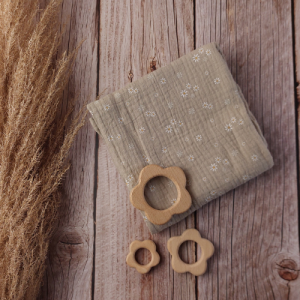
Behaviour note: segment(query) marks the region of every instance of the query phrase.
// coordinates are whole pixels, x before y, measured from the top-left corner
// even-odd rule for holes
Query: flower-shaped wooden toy
[[[128,255],[127,254],[126,262],[128,266],[133,267],[140,273],[143,274],[148,273],[152,267],[156,266],[160,261],[160,257],[156,250],[156,246],[154,242],[152,240],[148,240],[142,241],[134,240],[130,245],[130,251]],[[151,260],[147,265],[143,265],[139,264],[138,263],[135,258],[135,254],[137,250],[143,248],[144,248],[150,251],[152,256]]]
[[[184,173],[182,169],[178,167],[173,167],[163,168],[157,165],[149,165],[143,168],[139,176],[139,181],[138,185],[133,188],[130,195],[130,200],[133,206],[140,210],[144,211],[145,214],[149,221],[157,225],[161,225],[167,223],[171,219],[172,215],[177,214],[183,213],[189,209],[192,203],[190,193],[185,189],[186,183],[186,178]],[[176,202],[170,207],[164,210],[158,210],[150,206],[147,202],[144,196],[144,188],[148,181],[157,176],[164,176],[168,178],[173,181],[177,189],[177,194],[178,194]]]
[[[204,274],[207,268],[207,259],[213,255],[214,251],[214,246],[209,240],[202,238],[198,230],[194,229],[188,229],[183,232],[184,233],[180,236],[173,237],[168,240],[167,246],[170,253],[172,257],[171,262],[173,268],[175,272],[182,273],[189,272],[194,275],[197,276]],[[200,245],[201,249],[201,255],[200,259],[196,262],[192,264],[187,264],[183,262],[180,258],[178,251],[182,243],[189,240],[191,240],[195,242]]]

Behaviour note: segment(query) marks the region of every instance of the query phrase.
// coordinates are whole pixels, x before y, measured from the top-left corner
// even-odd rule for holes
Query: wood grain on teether
[[[172,215],[177,214],[183,213],[189,209],[192,203],[191,197],[189,193],[185,188],[186,184],[186,178],[184,173],[182,169],[178,167],[173,167],[163,168],[157,165],[148,165],[142,169],[139,175],[139,181],[137,185],[131,190],[130,196],[130,200],[133,206],[139,210],[144,211],[149,221],[157,225],[161,225],[167,223],[171,219]],[[150,206],[147,202],[144,195],[144,189],[148,181],[155,177],[159,176],[163,176],[167,177],[172,180],[175,185],[177,189],[178,196],[176,202],[170,207],[164,210],[158,210]]]

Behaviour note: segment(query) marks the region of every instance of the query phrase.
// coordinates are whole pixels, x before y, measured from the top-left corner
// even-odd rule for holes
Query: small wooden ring
[[[204,274],[207,268],[207,259],[213,255],[214,251],[214,246],[209,240],[202,238],[198,230],[194,229],[188,229],[183,232],[184,233],[180,236],[173,237],[168,240],[167,247],[172,257],[171,262],[173,269],[178,273],[182,273],[189,272],[194,275],[197,276]],[[196,262],[192,264],[187,264],[183,262],[180,258],[178,251],[182,243],[189,240],[191,240],[197,243],[201,248],[201,255],[200,259]]]
[[[149,165],[143,168],[139,175],[139,181],[137,185],[132,190],[130,196],[130,200],[133,206],[138,209],[144,212],[146,216],[150,222],[157,225],[161,225],[167,223],[171,218],[175,214],[179,214],[184,212],[188,210],[191,206],[192,202],[191,197],[189,193],[185,188],[186,184],[186,178],[184,173],[182,169],[178,167],[173,167],[163,168],[157,165]],[[164,210],[158,210],[150,206],[147,202],[144,196],[144,189],[148,181],[157,176],[163,176],[168,178],[173,181],[176,187],[178,195],[175,204],[168,208]]]
[[[146,240],[142,241],[136,240],[130,244],[130,251],[128,255],[127,256],[126,261],[127,265],[136,269],[139,273],[144,274],[149,272],[151,268],[157,265],[160,261],[160,257],[156,250],[156,246],[154,242],[151,240]],[[151,261],[146,265],[142,265],[137,262],[135,258],[135,254],[137,250],[143,248],[144,248],[150,251],[152,256]]]

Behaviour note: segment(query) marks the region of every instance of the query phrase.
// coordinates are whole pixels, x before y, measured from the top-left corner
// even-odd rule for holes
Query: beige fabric
[[[88,108],[92,115],[91,122],[96,131],[102,136],[108,147],[115,164],[130,189],[135,186],[141,169],[148,164],[157,164],[164,167],[173,166],[180,166],[187,176],[188,182],[187,187],[193,199],[193,206],[185,213],[176,215],[167,223],[161,226],[153,225],[144,217],[146,223],[152,233],[156,233],[173,224],[178,222],[208,202],[267,170],[273,166],[273,160],[257,123],[251,113],[238,86],[233,79],[217,45],[213,43],[202,47],[186,55],[166,66],[130,84],[118,91],[88,105]],[[145,189],[146,200],[155,208],[164,209],[172,204],[176,198],[177,191],[168,178],[158,178],[152,179]]]

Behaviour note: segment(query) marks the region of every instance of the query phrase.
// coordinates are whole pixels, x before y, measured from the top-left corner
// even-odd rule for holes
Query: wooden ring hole
[[[150,263],[152,259],[152,254],[149,249],[144,248],[140,247],[142,248],[137,249],[135,253],[135,258],[136,262],[140,265],[146,265]]]
[[[179,258],[185,263],[188,264],[192,264],[199,260],[201,258],[202,252],[201,247],[196,241],[190,240],[185,240],[187,241],[183,241],[179,247],[178,254],[179,254]],[[196,261],[194,261],[194,258],[197,257]],[[197,253],[196,251],[197,249]],[[200,256],[199,254],[200,252]]]

